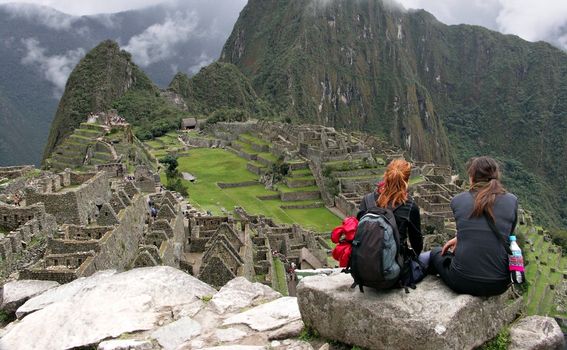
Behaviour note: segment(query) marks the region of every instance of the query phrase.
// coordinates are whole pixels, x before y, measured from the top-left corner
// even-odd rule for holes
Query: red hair
[[[403,159],[394,159],[388,166],[384,174],[384,187],[377,201],[377,205],[383,208],[390,207],[394,207],[406,201],[408,197],[409,180],[411,172],[411,167],[410,163]]]

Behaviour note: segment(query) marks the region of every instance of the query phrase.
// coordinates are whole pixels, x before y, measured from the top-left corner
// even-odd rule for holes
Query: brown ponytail
[[[470,217],[481,217],[485,211],[490,217],[494,218],[493,208],[496,196],[507,192],[500,182],[501,175],[498,163],[492,158],[483,156],[481,157],[472,158],[468,163],[468,167],[467,171],[469,176],[472,181],[471,186],[471,192],[475,193],[475,201],[473,211]]]
[[[411,164],[403,159],[394,159],[388,166],[384,174],[384,186],[380,195],[377,201],[377,206],[384,208],[389,206],[394,207],[406,201],[408,197],[409,178],[411,173]]]

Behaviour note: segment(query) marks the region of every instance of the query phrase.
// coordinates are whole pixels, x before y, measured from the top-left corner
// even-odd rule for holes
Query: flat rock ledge
[[[506,293],[500,296],[484,298],[456,294],[443,284],[440,278],[429,276],[407,295],[403,290],[377,291],[367,287],[363,294],[357,289],[351,289],[352,277],[344,273],[330,276],[313,276],[302,279],[297,288],[297,295],[299,307],[304,324],[313,328],[324,338],[340,341],[349,344],[371,349],[472,349],[481,345],[495,336],[502,327],[512,322],[520,311],[522,303],[522,298],[513,298],[511,293]]]
[[[565,341],[564,336],[559,325],[553,318],[541,316],[529,316],[514,323],[510,329],[510,336],[511,340],[510,349],[521,350],[557,350],[564,349],[565,345]]]
[[[126,272],[104,271],[46,291],[30,299],[16,310],[17,320],[0,330],[0,350],[63,350],[81,348],[104,350],[176,350],[211,349],[252,350],[269,348],[275,350],[313,350],[308,343],[295,339],[303,327],[296,297],[285,297],[260,283],[252,283],[243,278],[236,278],[217,291],[203,282],[179,270],[169,267],[137,268]]]
[[[42,293],[48,290],[59,286],[59,283],[51,281],[21,280],[11,281],[5,284],[2,289],[2,304],[0,305],[0,309],[4,310],[7,314],[12,314],[29,299]]]

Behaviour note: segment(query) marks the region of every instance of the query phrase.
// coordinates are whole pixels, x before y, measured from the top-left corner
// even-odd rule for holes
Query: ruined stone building
[[[190,234],[189,253],[186,258],[193,274],[207,283],[219,287],[235,277],[243,276],[252,281],[258,281],[275,287],[276,282],[275,278],[274,253],[282,255],[298,266],[305,266],[320,267],[325,265],[326,255],[313,232],[302,230],[299,226],[277,225],[272,220],[262,217],[249,215],[241,208],[235,208],[235,216],[203,216],[190,214]]]
[[[107,166],[104,171],[80,173],[67,170],[60,173],[40,172],[33,180],[18,182],[18,178],[11,182],[19,184],[17,191],[23,192],[23,206],[0,204],[0,256],[3,260],[16,259],[18,253],[25,252],[27,246],[36,236],[47,242],[42,258],[19,272],[19,279],[32,279],[53,280],[63,283],[106,269],[122,270],[136,266],[168,265],[178,267],[181,256],[186,246],[187,239],[181,202],[171,192],[155,193],[155,176],[147,168],[139,172],[151,180],[151,194],[145,194],[135,185],[139,182],[122,179],[118,166]],[[149,202],[158,209],[158,214],[154,221],[149,214]],[[0,168],[0,172],[13,172],[16,170]]]

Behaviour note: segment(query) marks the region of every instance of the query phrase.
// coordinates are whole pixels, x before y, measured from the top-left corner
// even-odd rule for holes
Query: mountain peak
[[[89,113],[94,113],[109,110],[114,100],[124,95],[128,90],[135,88],[157,90],[145,75],[132,61],[131,55],[120,48],[116,42],[111,40],[105,40],[90,51],[86,55],[73,70],[68,80],[53,123],[44,155],[46,159],[56,146],[77,127],[86,120]]]

